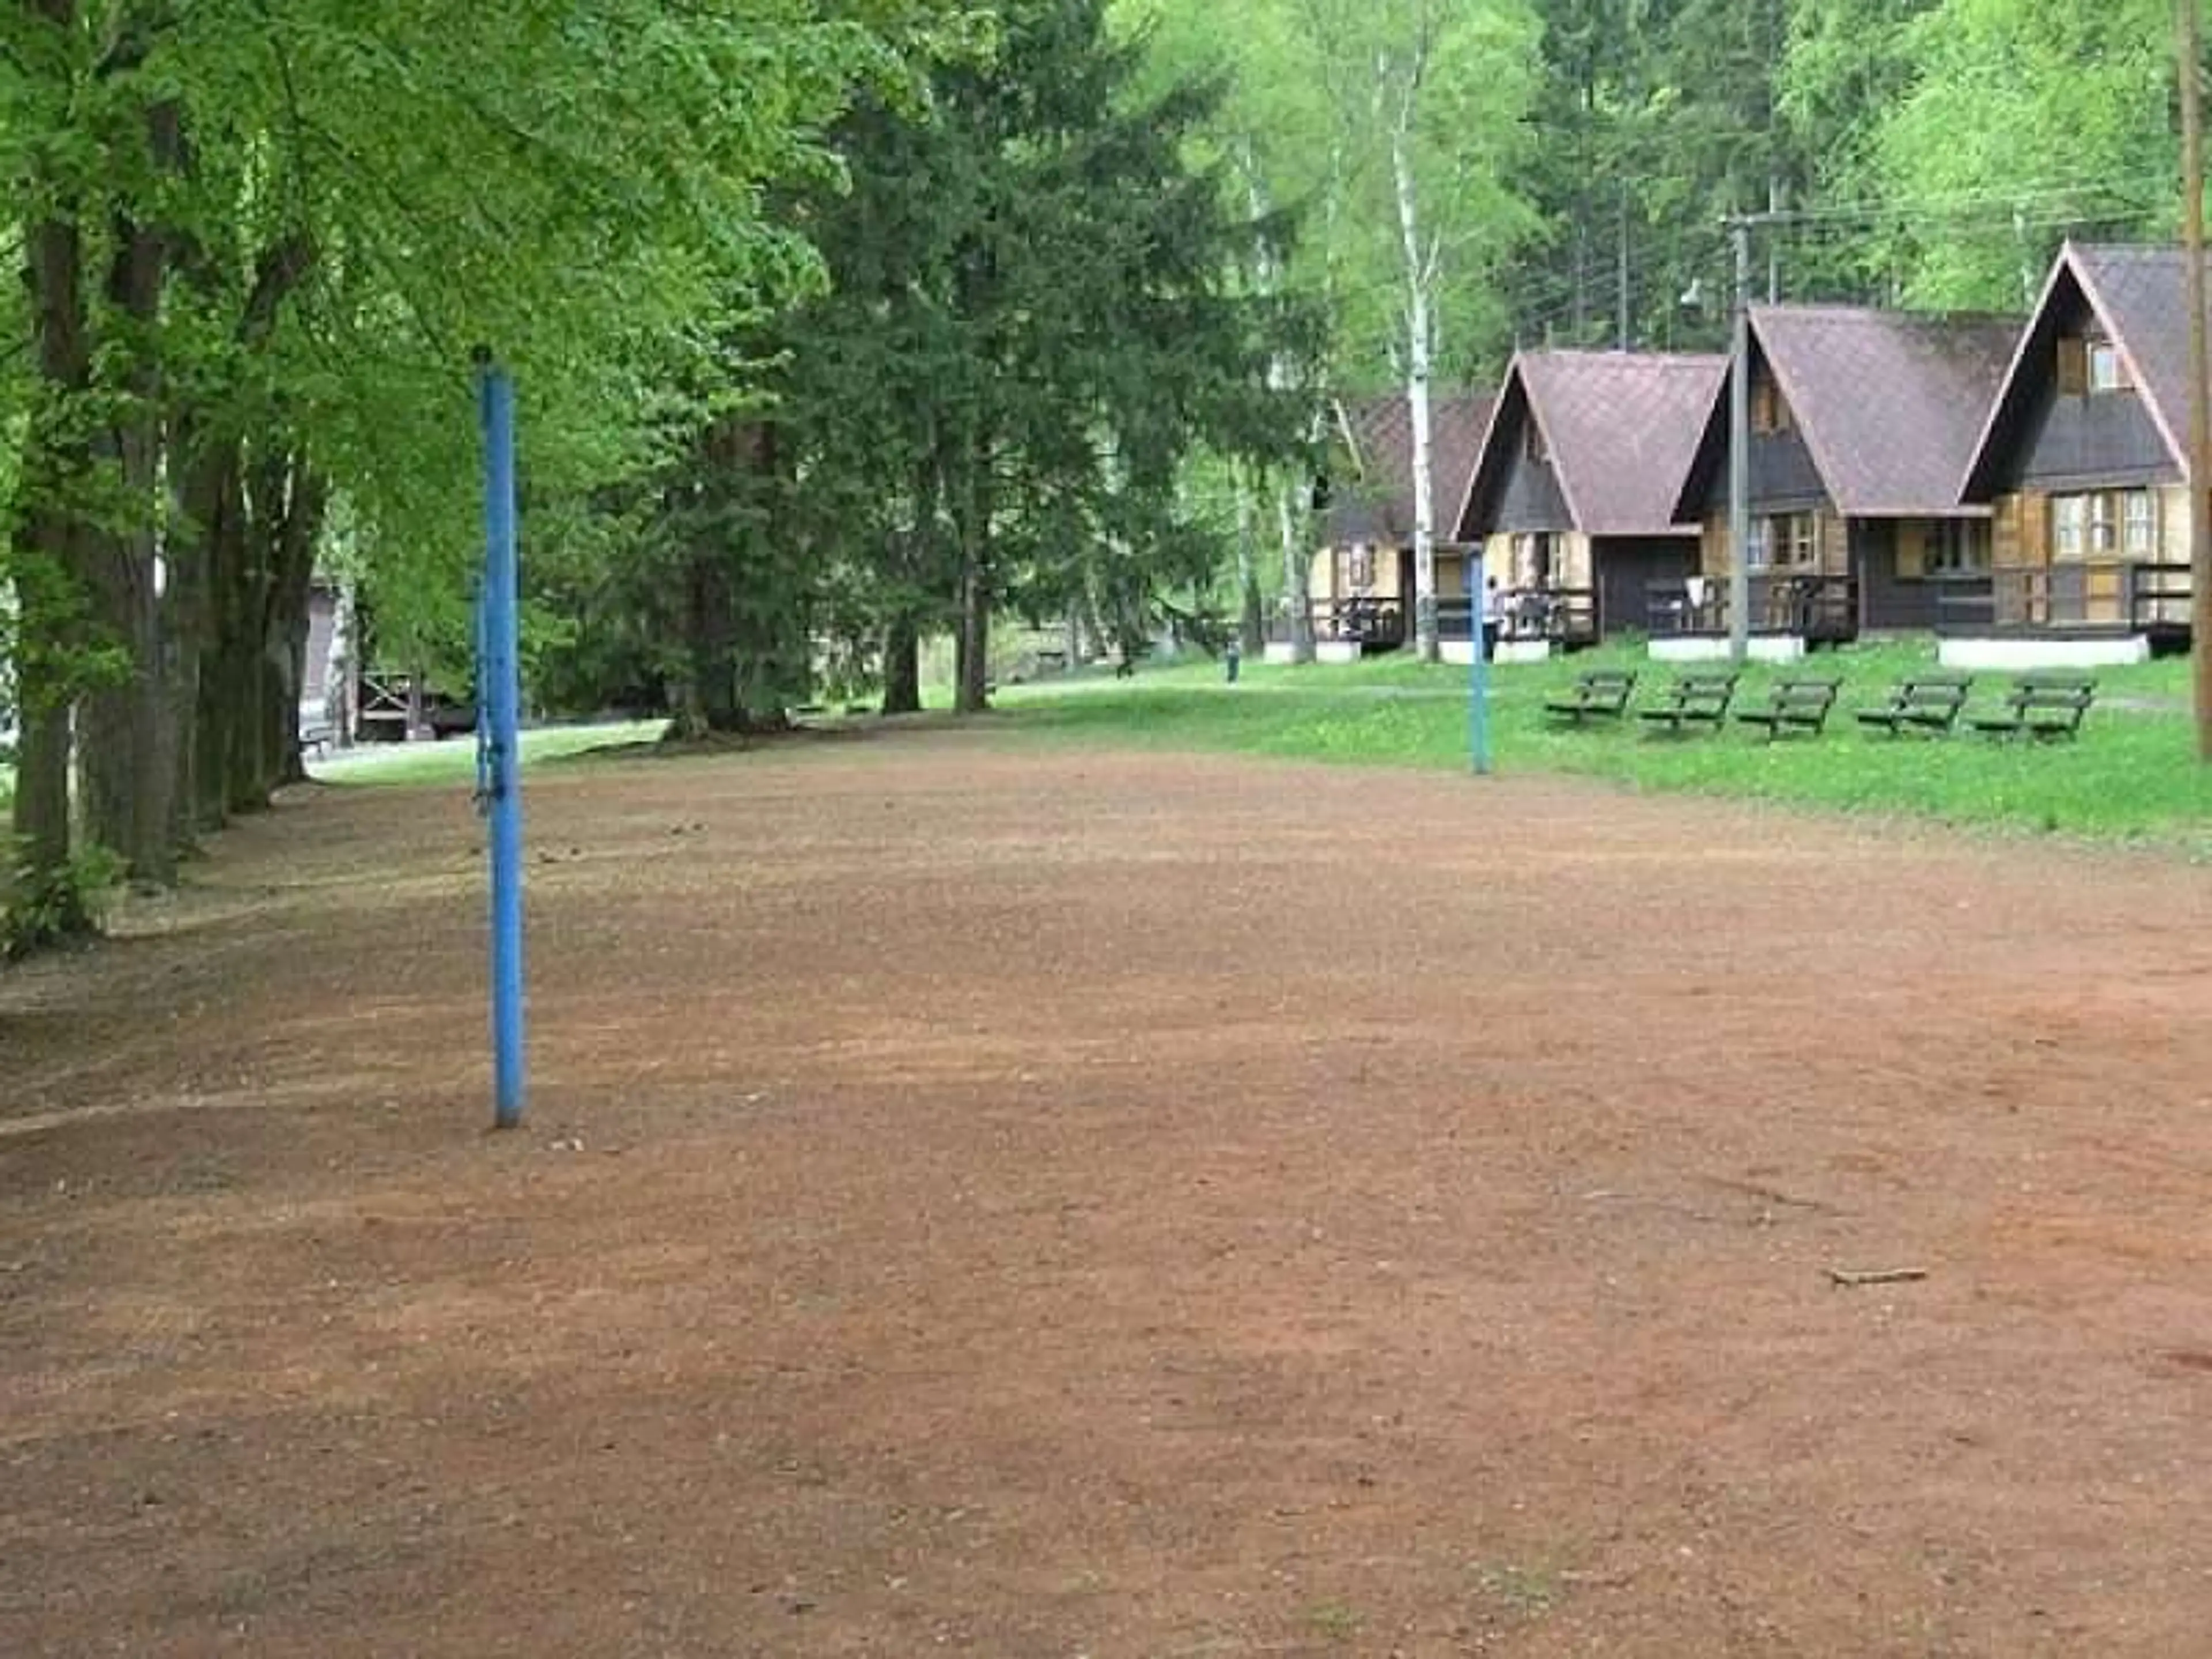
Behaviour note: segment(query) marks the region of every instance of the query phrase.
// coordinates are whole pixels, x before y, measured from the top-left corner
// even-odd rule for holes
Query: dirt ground
[[[0,1654],[360,1656],[2195,1656],[2212,1646],[2212,873],[2148,856],[1973,840],[1574,786],[1062,750],[942,729],[699,760],[592,763],[538,774],[531,793],[532,1113],[520,1132],[488,1135],[478,833],[464,792],[317,792],[226,838],[187,899],[136,918],[143,937],[0,977]],[[1924,1280],[1839,1289],[1829,1271],[1911,1268]]]

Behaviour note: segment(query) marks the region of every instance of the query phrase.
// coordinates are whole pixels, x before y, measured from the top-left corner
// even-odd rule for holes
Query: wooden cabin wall
[[[1311,598],[1319,600],[1358,597],[1387,599],[1410,599],[1401,580],[1401,550],[1395,545],[1377,544],[1370,547],[1372,580],[1364,585],[1352,584],[1347,577],[1356,550],[1350,545],[1322,548],[1313,556],[1310,576]],[[1444,556],[1439,554],[1440,580]]]
[[[1580,532],[1572,532],[1558,538],[1553,556],[1553,586],[1566,590],[1594,590],[1595,582],[1591,538]]]

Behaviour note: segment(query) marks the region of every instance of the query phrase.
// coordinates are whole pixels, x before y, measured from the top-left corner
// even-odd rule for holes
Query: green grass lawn
[[[1589,667],[1634,668],[1646,696],[1672,678],[1672,666],[1649,662],[1639,648],[1613,647],[1546,664],[1492,668],[1491,732],[1498,769],[1583,774],[1650,787],[1745,796],[1869,813],[1902,813],[1985,828],[2147,841],[2212,854],[2212,770],[2195,760],[2186,660],[2100,671],[2098,702],[2077,744],[1994,743],[1967,732],[1937,741],[1863,734],[1849,711],[1878,702],[1893,679],[1934,663],[1933,644],[1878,644],[1823,653],[1795,670],[1748,669],[1739,706],[1756,706],[1778,672],[1840,674],[1844,688],[1826,734],[1769,744],[1750,727],[1680,739],[1646,736],[1632,719],[1625,729],[1553,727],[1541,707]],[[1250,667],[1234,688],[1211,665],[1146,670],[1133,683],[1087,678],[1007,690],[1000,700],[1014,728],[1051,738],[1268,755],[1345,763],[1463,769],[1468,764],[1468,670],[1386,658],[1352,666]],[[1995,707],[2010,676],[1978,675],[1974,707]]]
[[[436,784],[472,785],[476,774],[476,745],[472,737],[435,743],[364,746],[343,755],[309,763],[309,771],[318,781],[343,787],[375,787]],[[521,735],[524,769],[605,748],[653,741],[659,736],[666,722],[656,721],[553,727],[526,731]]]

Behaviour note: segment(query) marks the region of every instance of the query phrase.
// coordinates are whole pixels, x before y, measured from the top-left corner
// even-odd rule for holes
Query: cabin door
[[[1650,597],[1654,585],[1672,584],[1678,586],[1697,572],[1698,550],[1695,542],[1620,542],[1603,540],[1594,543],[1593,556],[1598,588],[1599,628],[1607,638],[1631,630],[1649,633],[1651,623]]]

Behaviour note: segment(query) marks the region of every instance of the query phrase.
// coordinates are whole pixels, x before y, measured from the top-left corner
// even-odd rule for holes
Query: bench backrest
[[[1679,675],[1670,690],[1670,695],[1680,702],[1733,696],[1740,676],[1735,672],[1692,672]]]
[[[1577,676],[1577,689],[1578,692],[1595,696],[1609,696],[1624,695],[1632,690],[1638,678],[1634,671],[1596,670],[1585,672]]]
[[[2021,684],[2008,696],[2007,703],[2022,714],[2033,710],[2070,712],[2077,718],[2089,708],[2094,700],[2094,684]]]
[[[2020,676],[2010,696],[2014,700],[2032,696],[2057,696],[2086,700],[2093,698],[2096,687],[2095,677],[2090,675],[2052,671],[2039,671]]]
[[[1973,681],[1971,674],[1915,676],[1901,682],[1893,699],[1899,708],[1923,709],[1955,709],[1967,699]]]
[[[1839,688],[1839,682],[1832,678],[1788,678],[1776,683],[1770,694],[1770,701],[1775,708],[1795,710],[1811,708],[1826,708],[1833,703]]]

